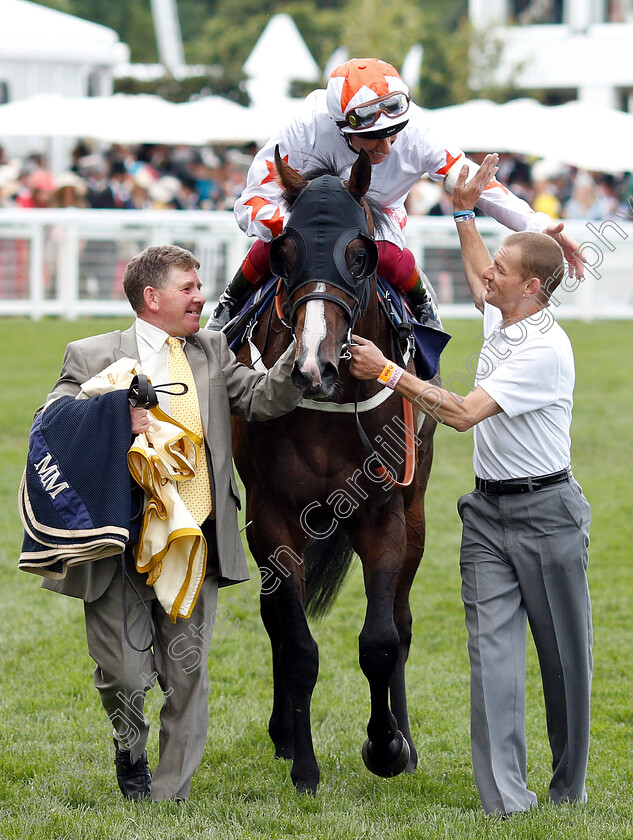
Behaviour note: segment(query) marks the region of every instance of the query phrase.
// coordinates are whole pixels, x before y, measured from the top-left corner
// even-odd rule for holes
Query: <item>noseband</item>
[[[314,290],[303,295],[293,304],[284,303],[284,313],[292,325],[297,307],[311,300],[328,300],[343,308],[348,318],[350,330],[366,309],[369,299],[369,279],[376,269],[378,260],[378,249],[368,229],[365,211],[336,176],[323,175],[308,184],[294,201],[288,224],[281,235],[272,241],[270,253],[270,267],[276,275],[283,278],[288,298],[309,283],[322,282],[341,290],[355,301],[352,308],[342,299],[326,291]],[[347,247],[356,238],[362,239],[367,249],[368,258],[360,276],[354,276],[347,266],[345,258]],[[285,263],[282,244],[289,239],[295,247],[296,261],[289,272]]]

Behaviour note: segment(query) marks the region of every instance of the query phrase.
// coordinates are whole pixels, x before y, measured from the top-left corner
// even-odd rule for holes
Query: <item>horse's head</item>
[[[338,365],[342,349],[356,321],[368,304],[370,279],[376,269],[378,256],[373,234],[371,215],[363,198],[370,185],[371,167],[368,155],[362,151],[354,165],[349,179],[344,183],[338,176],[326,174],[307,181],[282,160],[277,147],[275,157],[278,174],[290,207],[287,223],[283,233],[272,242],[270,259],[273,272],[284,279],[288,300],[288,317],[297,341],[297,350],[291,379],[305,396],[325,399],[330,396],[338,377]]]

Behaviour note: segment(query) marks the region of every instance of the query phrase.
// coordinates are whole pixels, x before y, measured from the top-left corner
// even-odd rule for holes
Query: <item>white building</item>
[[[25,100],[40,94],[52,93],[68,97],[107,96],[113,92],[113,72],[116,65],[129,60],[129,48],[121,42],[117,33],[113,30],[26,0],[0,0],[0,104]],[[0,143],[10,155],[20,157],[43,146],[40,137],[3,137],[3,127],[0,123]],[[49,163],[57,168],[67,159],[72,142],[64,137],[57,142]]]
[[[504,47],[496,81],[504,83],[510,80],[519,88],[544,90],[593,104],[633,111],[633,0],[469,0],[470,23],[479,31],[500,37]]]
[[[130,59],[128,47],[120,41],[116,32],[110,29],[26,0],[0,0],[0,102],[22,100],[41,93],[54,93],[66,96],[107,95],[113,91],[113,67]]]

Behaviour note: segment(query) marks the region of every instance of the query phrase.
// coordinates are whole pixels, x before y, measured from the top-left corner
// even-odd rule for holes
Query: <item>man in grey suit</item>
[[[197,389],[211,489],[210,513],[200,525],[208,546],[206,574],[191,616],[172,624],[143,575],[135,570],[130,546],[124,556],[110,557],[70,568],[62,580],[45,579],[42,587],[84,600],[88,650],[96,665],[94,681],[114,730],[117,774],[120,789],[126,798],[187,799],[192,777],[202,757],[208,725],[209,681],[207,663],[216,609],[218,587],[246,580],[249,574],[236,519],[240,500],[232,463],[230,413],[252,420],[268,420],[295,408],[301,396],[289,380],[294,354],[292,346],[267,374],[258,373],[237,362],[222,333],[198,329],[205,300],[197,273],[199,261],[189,252],[172,245],[146,248],[129,263],[124,276],[124,288],[137,317],[131,328],[71,342],[66,349],[61,374],[47,400],[76,395],[84,382],[124,356],[138,361],[137,369],[156,384],[169,382],[170,336],[180,339]],[[145,695],[157,679],[163,694],[160,712],[159,760],[152,777],[145,750],[150,726],[144,713]],[[147,431],[150,423],[146,409],[130,407],[133,435]],[[170,395],[160,393],[160,407],[170,414]]]
[[[485,341],[480,353],[474,389],[463,398],[430,382],[422,382],[386,360],[372,343],[356,337],[360,346],[352,347],[351,372],[362,379],[378,378],[420,407],[426,413],[462,432],[474,427],[475,490],[459,498],[458,509],[463,525],[460,561],[471,670],[471,743],[475,777],[484,810],[508,815],[535,806],[538,797],[528,788],[525,718],[526,619],[532,631],[541,670],[552,765],[549,793],[550,802],[587,801],[585,785],[589,746],[592,645],[591,609],[587,579],[590,507],[570,469],[570,434],[574,379],[574,360],[570,340],[548,311],[550,300],[565,273],[562,250],[552,238],[532,231],[507,236],[492,259],[478,233],[472,208],[496,170],[497,155],[488,155],[476,176],[467,184],[465,168],[456,182],[453,201],[465,273],[476,307],[483,313]]]

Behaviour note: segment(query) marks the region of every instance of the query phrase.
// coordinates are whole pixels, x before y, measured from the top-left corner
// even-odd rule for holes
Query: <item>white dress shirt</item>
[[[168,362],[170,350],[166,342],[168,335],[165,331],[137,317],[135,327],[141,367],[141,372],[148,377],[154,386],[162,385],[170,381],[169,377]],[[165,393],[158,393],[159,406],[166,414],[170,414],[170,395]]]

